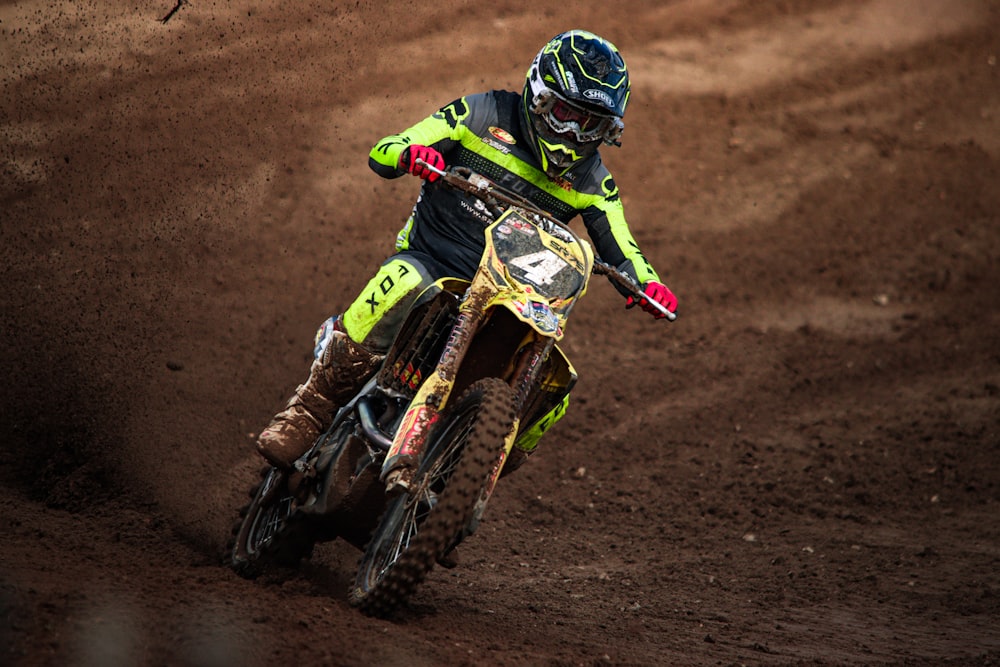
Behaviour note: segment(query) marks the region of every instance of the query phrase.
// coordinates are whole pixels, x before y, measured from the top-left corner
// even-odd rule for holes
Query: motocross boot
[[[307,452],[321,432],[331,424],[334,415],[344,401],[348,401],[377,368],[383,357],[373,353],[356,343],[346,333],[335,330],[325,350],[313,363],[307,381],[298,387],[284,409],[276,415],[258,437],[256,450],[273,466],[286,470],[290,469],[298,458]]]

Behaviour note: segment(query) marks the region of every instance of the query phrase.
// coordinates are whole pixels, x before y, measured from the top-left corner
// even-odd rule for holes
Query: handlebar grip
[[[637,283],[627,274],[623,273],[615,267],[600,260],[595,260],[593,268],[594,273],[602,275],[607,275],[612,282],[622,287],[630,293],[636,305],[642,300],[646,300],[668,320],[672,322],[676,320],[677,314],[667,309],[661,304],[648,298]]]
[[[446,176],[446,171],[433,166],[428,163],[421,158],[417,158],[415,161],[415,164],[419,165],[434,173],[435,173],[439,176]]]
[[[675,321],[677,317],[677,314],[669,310],[664,306],[658,302],[652,300],[644,296],[642,297],[656,309],[665,316],[668,321]]]

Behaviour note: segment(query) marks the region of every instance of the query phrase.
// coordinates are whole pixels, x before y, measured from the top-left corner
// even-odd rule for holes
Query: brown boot
[[[278,413],[258,437],[257,450],[270,464],[282,469],[290,469],[298,458],[307,452],[321,432],[331,424],[334,414],[343,402],[350,399],[378,366],[383,357],[372,353],[356,343],[341,331],[335,331],[322,356],[313,362],[307,382],[298,387],[284,410]]]

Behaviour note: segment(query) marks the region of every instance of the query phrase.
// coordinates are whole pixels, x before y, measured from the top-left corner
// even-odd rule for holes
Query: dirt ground
[[[0,393],[5,435],[0,458],[0,663],[20,665],[801,665],[1000,666],[1000,9],[995,0],[641,0],[617,3],[192,0],[174,7],[174,0],[0,0]],[[220,566],[219,553],[257,467],[252,438],[305,376],[316,325],[349,302],[390,248],[420,186],[415,178],[383,181],[366,167],[369,146],[461,95],[495,87],[520,90],[528,63],[548,37],[575,26],[614,40],[631,66],[633,90],[622,148],[605,151],[638,241],[679,297],[681,317],[669,325],[632,310],[600,279],[576,312],[564,346],[582,376],[570,412],[523,468],[500,485],[480,532],[461,548],[459,568],[434,571],[408,607],[391,621],[369,620],[345,601],[358,552],[328,544],[294,577],[251,582]]]

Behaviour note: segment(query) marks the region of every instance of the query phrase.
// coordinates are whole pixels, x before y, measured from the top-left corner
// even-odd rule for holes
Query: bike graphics
[[[416,301],[377,373],[337,414],[333,423],[289,473],[267,467],[235,526],[227,560],[232,569],[249,579],[276,567],[295,567],[320,542],[341,538],[362,551],[354,584],[349,593],[350,602],[370,615],[387,616],[408,600],[435,564],[450,565],[449,553],[477,528],[500,475],[520,464],[547,427],[559,417],[577,374],[558,346],[572,308],[586,292],[590,275],[601,273],[640,298],[641,290],[628,276],[596,259],[588,243],[567,227],[519,197],[469,170],[439,171],[443,182],[481,200],[496,220],[485,229],[486,245],[473,281],[440,279]]]

